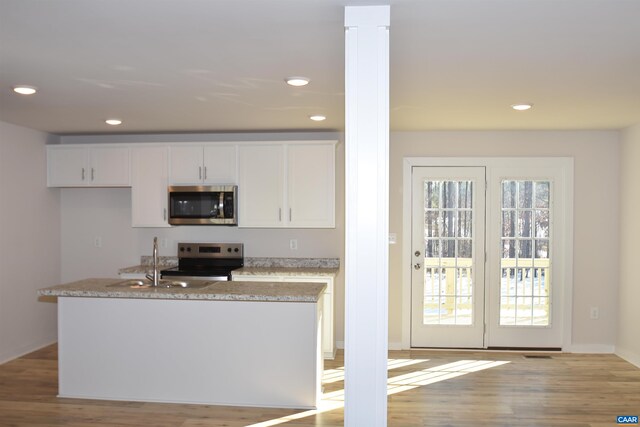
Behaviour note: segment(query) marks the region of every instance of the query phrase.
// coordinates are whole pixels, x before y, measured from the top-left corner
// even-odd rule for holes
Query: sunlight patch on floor
[[[338,368],[325,370],[323,374],[322,384],[332,383],[344,380],[344,367]],[[428,361],[428,359],[388,359],[388,370],[390,370],[408,366]]]
[[[387,388],[387,394],[390,395],[414,389],[423,386],[443,381],[510,363],[506,361],[474,360],[461,360],[456,362],[415,371],[389,378]],[[305,411],[287,416],[250,425],[249,427],[269,427],[344,407],[344,389],[331,392],[324,393],[317,409]],[[429,361],[424,359],[389,359],[388,370]],[[323,376],[323,382],[335,382],[344,380],[344,367],[336,369],[326,370]]]

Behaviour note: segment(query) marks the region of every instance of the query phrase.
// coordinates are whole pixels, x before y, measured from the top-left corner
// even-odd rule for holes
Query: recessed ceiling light
[[[37,90],[35,87],[31,86],[24,85],[20,85],[18,86],[14,86],[13,88],[14,92],[24,95],[28,95],[35,94]]]
[[[104,122],[110,125],[115,126],[122,124],[122,120],[118,119],[108,119]]]
[[[322,121],[326,120],[326,116],[322,115],[311,115],[313,116],[309,116],[309,120],[310,119],[314,121]]]
[[[523,111],[528,110],[532,108],[533,104],[529,103],[525,103],[527,104],[515,104],[511,105],[511,108],[518,111]]]
[[[309,78],[296,76],[294,77],[289,77],[285,79],[286,83],[292,86],[294,86],[298,87],[307,85],[310,81],[310,79]]]

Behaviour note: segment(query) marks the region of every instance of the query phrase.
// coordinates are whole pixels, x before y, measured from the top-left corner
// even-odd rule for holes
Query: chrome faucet
[[[157,237],[154,237],[153,244],[153,269],[152,274],[146,274],[146,278],[152,282],[152,286],[157,287],[159,286],[159,282],[158,259],[158,248]]]

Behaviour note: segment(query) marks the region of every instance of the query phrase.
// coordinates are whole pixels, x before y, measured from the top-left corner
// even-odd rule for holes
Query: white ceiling
[[[540,129],[617,129],[640,123],[640,0],[631,0],[163,0],[0,0],[0,120],[56,134],[164,132],[209,132],[289,130],[341,130],[344,126],[344,44],[343,11],[344,5],[391,4],[391,130]],[[292,88],[283,83],[285,76],[304,75],[313,81],[305,88]],[[40,92],[30,97],[15,95],[10,88],[18,83],[37,86]],[[516,102],[534,102],[533,110],[517,113],[508,107]],[[114,128],[103,123],[109,117],[123,118],[124,125]],[[320,112],[329,118],[322,123],[311,122],[307,116]]]

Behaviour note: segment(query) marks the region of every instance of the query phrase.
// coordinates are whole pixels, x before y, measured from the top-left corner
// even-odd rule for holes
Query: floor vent
[[[552,359],[552,356],[548,355],[524,355],[522,356],[526,359]]]

